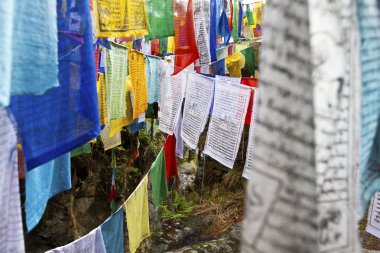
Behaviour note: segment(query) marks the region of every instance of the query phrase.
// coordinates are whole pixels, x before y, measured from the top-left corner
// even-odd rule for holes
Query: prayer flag
[[[56,1],[46,0],[34,1],[22,0],[14,1],[12,52],[12,68],[11,91],[12,95],[40,95],[51,88],[59,86],[58,81],[58,51],[57,10]]]
[[[243,55],[239,52],[236,53],[226,58],[226,65],[229,73],[231,77],[242,77],[241,69],[243,68],[245,64],[245,60],[244,55]]]
[[[106,91],[105,80],[105,76],[103,73],[99,73],[98,76],[97,88],[98,94],[98,99],[99,113],[100,125],[105,125],[108,121],[108,111],[106,99]]]
[[[94,48],[92,42],[91,20],[88,1],[71,0],[68,6],[64,0],[57,0],[58,7],[53,10],[58,10],[59,50],[59,76],[60,86],[49,90],[41,96],[12,96],[10,108],[16,119],[20,133],[28,170],[32,169],[62,155],[83,144],[95,138],[100,133],[99,117],[95,75]]]
[[[175,154],[176,146],[176,140],[174,135],[168,135],[164,145],[165,160],[166,172],[167,183],[169,183],[171,178],[174,177],[176,182],[176,186],[180,185],[179,184],[179,180],[177,164],[176,153]]]
[[[46,208],[48,200],[55,195],[56,195],[71,188],[71,170],[70,153],[67,153],[51,161],[37,167],[32,170],[27,171],[26,176],[25,190],[26,192],[25,209],[27,230],[30,231],[38,224],[42,217]]]
[[[96,0],[95,8],[97,12],[98,22],[99,37],[122,37],[139,36],[148,34],[147,26],[146,21],[145,4],[145,0],[109,0],[111,1]]]
[[[129,71],[132,88],[133,96],[133,119],[137,119],[140,115],[146,111],[148,104],[146,76],[145,67],[145,58],[143,54],[132,49],[129,53]]]
[[[106,73],[105,77],[106,85],[106,96],[109,119],[113,120],[122,118],[126,116],[126,91],[125,93],[126,78],[128,71],[128,57],[129,53],[126,47],[111,42],[111,50],[106,49],[106,60],[105,65]]]
[[[90,232],[90,233],[82,237],[71,243],[64,246],[53,249],[46,252],[47,253],[69,253],[67,252],[74,253],[106,253],[106,251],[100,227],[98,227]]]
[[[109,137],[113,137],[116,133],[120,132],[123,128],[124,127],[129,125],[133,123],[133,109],[131,95],[132,97],[132,87],[130,79],[130,76],[127,76],[126,79],[126,117],[110,121],[110,126]]]
[[[165,200],[167,198],[168,194],[168,190],[166,178],[165,154],[164,149],[163,148],[156,158],[156,159],[151,166],[150,173],[152,185],[152,189],[153,201],[156,208],[160,206],[161,202]]]
[[[187,67],[200,57],[197,48],[195,33],[194,28],[193,1],[194,0],[175,0],[175,5],[174,9],[175,17],[175,67],[173,75],[175,75]]]
[[[205,146],[204,154],[208,155],[218,161],[225,166],[232,169],[234,164],[240,144],[242,132],[244,128],[244,124],[251,92],[251,88],[238,84],[231,83],[227,80],[217,76],[215,84],[215,90],[214,103]],[[227,104],[226,101],[230,101]]]
[[[210,32],[210,0],[193,0],[194,20],[196,42],[199,54],[199,63],[202,65],[211,63],[210,46],[210,38],[209,40]]]
[[[124,205],[126,213],[126,218],[128,230],[129,244],[130,252],[135,253],[139,246],[141,242],[145,239],[150,236],[149,220],[148,197],[148,188],[147,190],[148,182],[148,176],[146,175],[142,180],[134,192],[133,192]]]
[[[0,108],[0,144],[1,148],[0,157],[0,238],[1,252],[8,253],[25,253],[23,228],[22,221],[20,199],[17,157],[17,142],[16,127],[11,119],[11,117],[6,108]]]
[[[124,208],[121,208],[114,213],[100,226],[102,235],[106,250],[106,253],[124,253]]]
[[[148,21],[149,38],[150,40],[167,37],[175,35],[174,22],[174,18],[173,7],[174,5],[173,0],[146,0]]]

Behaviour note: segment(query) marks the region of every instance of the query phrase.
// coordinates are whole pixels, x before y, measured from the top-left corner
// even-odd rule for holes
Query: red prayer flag
[[[166,172],[167,182],[169,183],[171,177],[175,177],[177,186],[178,188],[179,183],[179,179],[178,172],[176,156],[176,140],[174,135],[168,135],[164,145],[165,162],[166,168]]]
[[[249,105],[251,105],[248,107],[247,114],[245,120],[245,125],[250,125],[252,114],[252,106],[254,102],[254,94],[255,90],[252,90],[251,93]],[[241,80],[241,84],[252,87],[258,87],[258,80],[255,78],[242,78]]]
[[[183,0],[175,0],[175,10],[174,14],[175,26],[175,60],[173,76],[178,73],[199,58],[199,54],[196,43],[196,39],[194,28],[194,22],[193,7],[192,0],[187,1]]]

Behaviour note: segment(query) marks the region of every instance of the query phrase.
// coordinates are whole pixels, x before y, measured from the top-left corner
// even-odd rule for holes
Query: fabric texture
[[[108,121],[108,110],[106,98],[106,91],[105,80],[105,76],[103,73],[99,73],[98,76],[97,88],[98,94],[98,99],[99,115],[100,125],[105,125]]]
[[[325,1],[313,0],[298,2],[290,0],[268,0],[264,21],[263,45],[260,80],[264,83],[259,88],[257,119],[255,126],[254,151],[250,175],[252,179],[247,188],[246,211],[243,226],[241,253],[252,253],[256,252],[271,253],[307,252],[356,253],[361,252],[361,247],[358,239],[356,210],[357,202],[355,175],[359,156],[360,133],[358,120],[360,116],[359,39],[357,28],[355,1]],[[359,20],[373,17],[373,10]],[[289,18],[297,16],[297,21]],[[378,23],[378,16],[373,20]]]
[[[106,253],[105,247],[100,227],[98,227],[90,232],[90,233],[71,243],[67,245],[50,250],[45,253]]]
[[[193,4],[193,0],[185,1],[187,0],[175,0],[174,8],[175,18],[175,64],[173,75],[175,75],[187,67],[199,58],[199,53],[197,47],[194,26]]]
[[[256,66],[255,63],[255,48],[252,46],[242,50],[241,51],[241,52],[245,59],[245,63],[242,73],[243,76],[248,75],[254,77],[255,75]],[[248,74],[245,74],[246,73]]]
[[[12,47],[13,25],[14,5],[15,1],[12,0],[0,1],[0,32],[2,35],[0,38],[0,49],[2,53],[2,57],[0,59],[0,74],[1,78],[0,85],[0,107],[8,106],[10,101],[11,80],[12,74]]]
[[[163,201],[167,198],[168,194],[168,190],[166,178],[166,174],[165,155],[164,149],[161,149],[161,150],[156,159],[151,166],[150,171],[151,180],[152,188],[153,202],[156,208],[157,209]]]
[[[122,118],[126,116],[126,86],[126,78],[128,71],[128,57],[129,53],[126,47],[116,44],[111,42],[111,50],[106,50],[106,58],[105,67],[106,73],[105,77],[106,85],[106,96],[109,119],[111,120],[118,119]]]
[[[149,220],[148,197],[148,176],[146,175],[142,180],[136,189],[128,199],[125,204],[126,218],[128,230],[129,244],[130,252],[135,253],[139,246],[141,242],[145,239],[150,236]]]
[[[219,20],[217,30],[217,34],[222,37],[224,37],[224,44],[227,45],[228,45],[231,35],[231,31],[229,26],[227,17],[225,11],[223,10]]]
[[[98,37],[116,37],[120,38],[134,36],[139,36],[148,34],[146,19],[145,1],[141,0],[113,0],[109,1],[96,1],[95,7],[96,9],[98,20]]]
[[[38,224],[42,217],[46,208],[48,200],[55,195],[71,188],[71,172],[70,153],[67,153],[51,161],[33,169],[34,170],[27,171],[26,176],[26,196],[25,205],[26,223],[28,231],[30,231]]]
[[[211,63],[210,46],[210,0],[193,0],[194,22],[196,41],[197,46],[199,54],[199,63],[202,65]]]
[[[211,64],[213,65],[211,65],[212,73],[214,75],[219,75],[223,76],[225,75],[225,71],[226,67],[225,59],[220,59],[222,60],[219,60]]]
[[[146,57],[146,74],[148,94],[148,103],[151,104],[158,101],[158,97],[160,81],[160,75],[161,77],[165,73],[163,68],[163,64],[159,58],[151,57]]]
[[[380,173],[379,169],[380,159],[380,103],[379,99],[380,95],[380,88],[378,84],[380,81],[380,74],[378,70],[380,67],[380,51],[373,49],[380,47],[380,34],[374,32],[380,30],[380,10],[376,0],[361,0],[357,2],[360,37],[361,41],[360,56],[362,71],[361,83],[362,81],[361,94],[361,126],[360,130],[361,134],[360,155],[360,177],[361,215],[364,215],[369,202],[374,194],[380,190]]]
[[[131,83],[132,87],[133,97],[133,119],[137,119],[140,115],[146,111],[148,105],[147,84],[146,80],[145,63],[145,58],[143,54],[139,52],[133,50],[129,52],[129,70]]]
[[[111,138],[110,135],[110,125],[108,124],[107,123],[101,132],[101,134],[100,134],[102,142],[103,142],[104,150],[108,150],[118,146],[122,144],[121,139],[121,134],[120,132],[116,132]]]
[[[116,120],[111,120],[110,123],[109,137],[112,137],[123,129],[123,127],[127,126],[133,123],[133,108],[131,96],[132,92],[132,87],[131,83],[130,76],[126,76],[126,109],[127,107],[126,113],[126,117],[121,118]]]
[[[220,5],[216,4],[218,0],[211,0],[210,3],[210,18],[209,39],[210,52],[211,62],[213,62],[217,60],[216,48],[217,46],[217,22],[219,17]]]
[[[242,75],[241,71],[245,64],[245,60],[244,55],[243,55],[239,52],[236,53],[226,58],[226,65],[229,73],[231,77],[242,77]]]
[[[94,48],[92,42],[91,20],[88,1],[72,0],[68,6],[67,1],[58,0],[58,4],[59,58],[59,78],[60,86],[49,90],[41,96],[12,96],[10,108],[16,119],[20,133],[28,170],[32,169],[62,155],[87,142],[99,135],[100,130],[94,61]]]
[[[147,26],[148,24],[149,38],[150,40],[167,37],[175,35],[174,22],[173,4],[173,0],[147,0],[146,3],[148,21]]]
[[[121,208],[114,213],[100,226],[106,250],[106,253],[124,253],[124,208]]]
[[[177,187],[179,184],[179,179],[177,163],[176,154],[175,152],[176,148],[176,140],[174,135],[168,135],[168,136],[165,142],[164,147],[165,158],[166,174],[167,182],[169,183],[172,177],[175,179]]]
[[[17,137],[14,124],[6,108],[0,108],[0,144],[1,148],[0,157],[0,242],[1,252],[8,253],[25,253],[23,228],[22,221],[20,199],[17,157]]]
[[[58,86],[58,42],[56,2],[48,0],[36,1],[21,1],[14,1],[13,29],[12,52],[12,68],[11,91],[12,95],[40,95],[50,88]]]

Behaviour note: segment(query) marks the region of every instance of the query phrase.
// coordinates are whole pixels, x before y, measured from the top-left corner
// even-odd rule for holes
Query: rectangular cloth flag
[[[9,105],[11,84],[12,70],[12,48],[13,26],[13,17],[15,13],[14,9],[14,5],[15,1],[11,0],[4,0],[0,2],[0,32],[2,36],[0,36],[0,49],[2,53],[2,57],[0,57],[0,73],[1,78],[0,85],[0,107],[4,107]]]
[[[337,2],[313,0],[300,2],[289,0],[269,0],[264,24],[268,28],[263,35],[262,70],[262,78],[264,85],[260,87],[259,104],[255,129],[256,135],[252,176],[247,188],[246,215],[243,225],[242,242],[242,253],[262,252],[267,253],[311,252],[316,253],[360,253],[361,249],[357,231],[357,197],[355,193],[356,184],[355,180],[359,154],[359,133],[358,128],[359,106],[359,38],[357,30],[355,3],[346,5]],[[287,18],[296,15],[298,22]],[[333,56],[328,56],[324,52],[335,52]],[[289,37],[297,36],[297,40],[288,40]]]
[[[152,40],[160,38],[175,36],[174,21],[173,5],[174,6],[173,0],[146,0],[147,15],[148,17],[147,23],[149,32],[149,39]]]
[[[126,113],[126,117],[121,118],[116,120],[111,120],[110,122],[110,126],[109,137],[112,137],[123,129],[123,127],[127,126],[133,123],[134,122],[133,118],[133,114],[132,95],[132,88],[130,78],[130,76],[126,76],[126,109],[127,107]]]
[[[102,73],[98,73],[97,89],[98,95],[98,101],[99,113],[100,125],[105,125],[108,121],[108,111],[106,97],[106,96],[105,75]]]
[[[132,88],[133,98],[133,119],[137,119],[141,114],[145,112],[148,106],[147,84],[146,80],[145,63],[145,59],[144,55],[140,52],[134,50],[130,50],[129,55],[129,71]]]
[[[367,232],[377,237],[378,238],[380,238],[380,193],[378,192],[377,192],[372,199],[368,211],[368,218],[367,222],[366,231]]]
[[[106,253],[124,253],[124,208],[120,208],[100,226],[106,250]]]
[[[210,47],[210,0],[193,0],[194,21],[196,40],[198,50],[199,54],[199,60],[201,65],[208,64],[211,62]]]
[[[255,75],[256,66],[255,61],[255,48],[252,46],[249,47],[240,51],[244,57],[245,59],[245,64],[243,69],[242,70],[242,76],[249,77],[254,77]],[[236,52],[236,47],[235,50]]]
[[[150,173],[151,178],[152,188],[153,201],[156,208],[158,208],[162,202],[166,199],[168,195],[168,191],[166,175],[165,156],[164,148],[163,150],[162,148],[156,159],[151,166]]]
[[[148,34],[146,19],[145,6],[145,0],[96,0],[95,6],[97,15],[98,23],[98,37],[121,37],[139,36]]]
[[[380,34],[376,32],[380,29],[380,9],[376,0],[360,0],[357,3],[360,38],[362,42],[360,45],[360,57],[362,73],[361,78],[361,122],[360,131],[361,135],[360,148],[360,177],[361,215],[364,215],[369,202],[374,194],[380,190],[380,172],[379,168],[380,160],[379,146],[380,142],[380,87],[378,84],[380,81],[380,51],[376,49],[380,47]]]
[[[174,128],[178,118],[178,114],[180,113],[180,108],[182,104],[184,92],[183,92],[186,86],[187,80],[187,71],[183,71],[178,74],[174,76],[171,75],[173,68],[172,66],[168,66],[165,79],[162,83],[160,87],[160,102],[159,100],[160,114],[159,127],[162,132],[169,134],[173,134]]]
[[[46,252],[47,253],[106,253],[106,251],[100,227],[98,227],[90,232],[90,233],[82,237],[71,243],[64,246],[53,249]]]
[[[148,91],[148,104],[152,104],[158,101],[160,82],[164,79],[166,71],[166,67],[164,62],[159,58],[155,57],[151,57],[147,56],[146,59],[146,75]]]
[[[63,0],[57,0],[58,7],[53,11],[58,10],[59,50],[59,76],[60,86],[49,90],[41,96],[12,96],[10,108],[16,119],[20,133],[28,170],[32,169],[64,154],[98,136],[100,132],[98,104],[94,59],[94,48],[92,42],[91,22],[89,5],[86,1],[72,0],[69,5]]]
[[[6,108],[0,108],[0,144],[1,148],[0,157],[0,238],[1,252],[6,253],[25,253],[23,228],[22,221],[20,199],[17,156],[17,141],[16,128]]]
[[[193,9],[192,0],[175,0],[174,8],[175,18],[175,67],[173,75],[175,75],[187,67],[199,58],[199,54],[195,38],[194,21]]]
[[[251,92],[251,88],[238,84],[234,84],[227,81],[220,80],[218,75],[215,82],[215,92],[214,103],[204,151],[204,154],[208,155],[228,168],[232,168],[234,164],[240,144],[242,132],[244,128],[244,124]]]
[[[56,1],[46,0],[35,1],[23,0],[14,1],[13,18],[12,61],[12,68],[11,91],[12,95],[40,95],[50,88],[58,86],[58,52],[57,11]],[[12,8],[11,4],[8,8]]]
[[[67,153],[55,159],[37,167],[32,170],[26,172],[26,192],[25,209],[27,230],[30,231],[39,223],[43,215],[49,199],[55,195],[71,188],[71,170],[70,153]]]
[[[239,52],[238,52],[226,58],[226,65],[230,76],[233,77],[242,77],[242,72],[240,71],[244,68],[245,62],[245,58],[243,54]]]
[[[124,205],[126,214],[126,218],[128,231],[129,243],[130,252],[135,253],[139,246],[141,242],[145,239],[150,236],[149,219],[148,196],[148,174],[142,180],[135,190],[128,199]]]
[[[109,124],[106,124],[101,133],[100,132],[102,143],[103,141],[104,150],[108,150],[118,146],[122,144],[121,139],[121,134],[120,132],[116,132],[111,138],[110,135],[110,128]]]
[[[258,100],[258,89],[255,89],[253,95],[253,103],[249,105],[253,106],[252,107],[252,111],[250,126],[248,142],[248,145],[246,153],[246,159],[243,173],[243,177],[250,180],[253,176],[252,169],[253,171],[253,160],[255,144],[255,124],[257,112]]]
[[[127,48],[123,46],[110,42],[111,50],[106,50],[105,72],[106,90],[106,96],[109,119],[112,120],[122,118],[126,116],[126,91],[125,93],[126,78],[128,71],[128,55],[129,53]]]
[[[214,79],[200,75],[196,74],[189,74],[188,82],[186,90],[186,96],[183,115],[181,134],[183,140],[190,148],[195,149],[197,148],[200,136],[206,126],[212,103],[213,99],[214,91]]]

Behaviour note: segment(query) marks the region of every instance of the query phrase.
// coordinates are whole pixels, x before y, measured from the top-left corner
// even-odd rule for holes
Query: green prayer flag
[[[232,36],[235,43],[238,41],[239,41],[238,21],[239,19],[239,0],[233,0],[233,27]]]
[[[250,8],[250,6],[248,3],[246,13],[248,21],[248,24],[251,25],[255,25],[253,14]]]
[[[152,40],[165,37],[173,36],[175,35],[174,22],[174,16],[173,9],[174,5],[173,0],[146,0],[146,4],[149,36],[149,39]]]
[[[90,143],[87,143],[71,151],[70,155],[72,156],[70,157],[74,157],[84,154],[90,154],[91,152],[91,147]]]
[[[165,159],[164,151],[162,148],[161,150],[155,161],[153,163],[151,167],[151,172],[150,172],[152,187],[153,201],[156,208],[158,208],[162,201],[166,199],[168,195],[168,191],[166,178],[166,174]]]
[[[247,73],[250,76],[255,76],[255,68],[256,70],[255,61],[255,48],[252,46],[241,51],[245,58],[245,65],[243,69],[242,70],[243,76],[247,76],[243,73]]]

